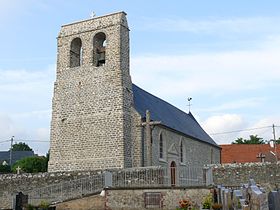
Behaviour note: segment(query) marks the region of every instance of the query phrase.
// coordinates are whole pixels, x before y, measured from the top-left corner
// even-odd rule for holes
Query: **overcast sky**
[[[10,146],[8,140],[14,135],[16,141],[25,140],[38,154],[45,154],[49,147],[49,135],[51,115],[51,103],[53,91],[53,83],[55,79],[56,51],[56,38],[62,25],[71,22],[90,18],[90,14],[94,12],[99,16],[118,11],[126,11],[130,30],[131,74],[133,82],[151,93],[158,96],[183,110],[188,112],[188,97],[192,97],[191,105],[191,111],[203,127],[218,144],[230,143],[238,137],[248,138],[249,134],[257,134],[267,140],[272,138],[272,124],[280,126],[279,92],[280,88],[280,2],[275,0],[266,1],[260,0],[236,0],[232,1],[216,0],[153,1],[149,0],[134,1],[68,0],[0,0],[0,117],[0,150],[7,150]],[[253,128],[258,128],[253,130],[216,135],[228,131],[246,130]],[[279,137],[280,128],[276,126],[276,136]]]

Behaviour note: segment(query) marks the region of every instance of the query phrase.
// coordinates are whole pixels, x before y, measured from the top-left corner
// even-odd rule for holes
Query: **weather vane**
[[[188,102],[189,112],[190,114],[190,108],[192,104],[189,102],[193,99],[191,97],[187,97],[189,98],[187,99],[189,103]]]

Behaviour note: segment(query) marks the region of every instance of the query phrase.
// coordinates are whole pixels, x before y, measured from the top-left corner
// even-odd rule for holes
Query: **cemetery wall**
[[[150,192],[157,192],[161,193],[161,196],[163,208],[161,209],[174,209],[179,206],[179,202],[180,200],[188,197],[196,204],[200,205],[203,198],[209,194],[210,190],[201,188],[201,189],[196,188],[194,189],[152,189],[120,190],[109,190],[107,193],[107,201],[106,205],[110,208],[116,210],[120,209],[124,210],[135,209],[145,209],[145,193]]]
[[[280,186],[280,162],[276,163],[270,163],[266,162],[264,163],[255,163],[233,164],[226,164],[212,165],[213,173],[213,180],[216,185],[220,185],[221,184],[225,186],[239,186],[248,182],[249,179],[254,179],[256,183],[260,185],[269,191],[274,189]]]
[[[22,192],[24,193],[28,191],[33,189],[40,188],[66,181],[80,178],[99,173],[99,171],[94,171],[90,172],[74,172],[52,173],[45,173],[27,174],[29,173],[23,174],[6,174],[0,175],[0,209],[11,208],[13,200],[13,194],[16,194],[18,192]]]
[[[194,202],[200,205],[203,198],[210,193],[209,189],[198,188],[194,189],[133,189],[111,190],[106,190],[104,198],[99,195],[96,195],[85,198],[70,201],[66,202],[56,205],[56,209],[59,210],[67,209],[70,210],[76,210],[78,207],[84,209],[105,209],[106,206],[108,210],[109,209],[120,210],[145,209],[145,202],[145,193],[161,193],[162,209],[174,209],[178,206],[180,200],[188,197]]]

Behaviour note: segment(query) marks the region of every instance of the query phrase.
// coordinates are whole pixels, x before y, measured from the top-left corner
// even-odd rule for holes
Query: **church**
[[[220,148],[214,141],[202,128],[191,113],[186,113],[167,102],[149,93],[132,83],[130,72],[130,62],[129,29],[125,12],[120,12],[106,15],[68,24],[62,26],[57,39],[57,61],[56,80],[54,84],[54,93],[52,103],[52,111],[50,157],[48,168],[48,172],[69,171],[84,171],[104,169],[156,166],[171,167],[186,167],[190,166],[201,167],[206,164],[220,163]]]

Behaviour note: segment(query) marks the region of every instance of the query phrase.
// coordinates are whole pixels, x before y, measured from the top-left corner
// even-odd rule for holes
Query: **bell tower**
[[[110,168],[122,168],[131,167],[131,121],[132,87],[129,69],[129,30],[125,12],[119,12],[111,14],[65,25],[61,27],[61,30],[57,39],[57,65],[56,80],[54,84],[54,94],[52,104],[51,139],[49,167],[48,168],[49,172],[62,171],[80,171]]]

